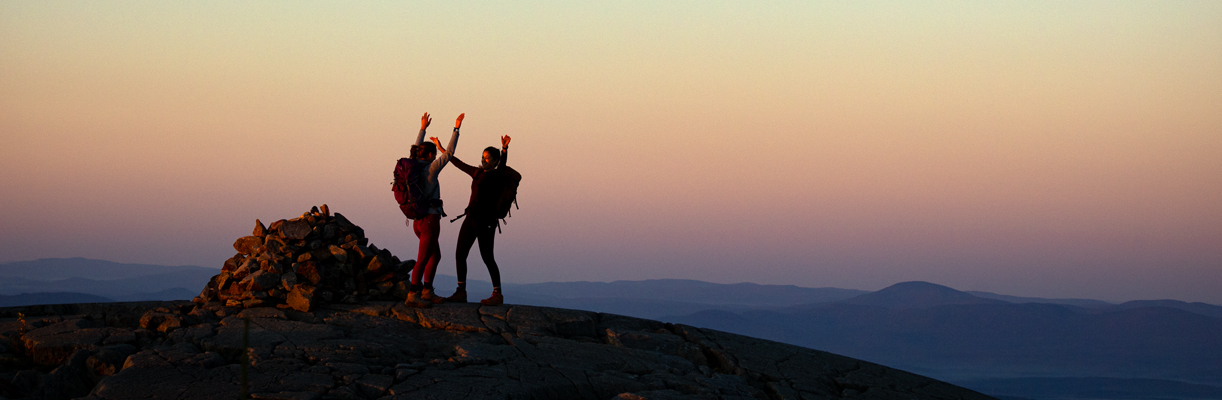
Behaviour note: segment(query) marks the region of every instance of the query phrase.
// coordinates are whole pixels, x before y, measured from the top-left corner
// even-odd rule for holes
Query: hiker
[[[494,287],[492,295],[488,299],[480,300],[483,305],[503,305],[499,270],[494,255],[494,239],[498,226],[498,218],[505,216],[497,211],[508,181],[504,176],[506,171],[513,171],[506,167],[508,145],[511,139],[508,135],[501,137],[502,148],[498,151],[495,147],[488,147],[483,151],[480,167],[472,167],[451,154],[450,158],[455,166],[472,177],[471,194],[470,200],[464,214],[458,218],[466,217],[459,230],[456,254],[456,265],[458,286],[454,294],[445,299],[449,302],[467,302],[466,288],[467,259],[473,244],[478,240],[480,254],[488,270]]]
[[[444,298],[436,295],[432,283],[440,257],[439,235],[441,217],[445,215],[442,205],[438,176],[441,170],[448,164],[459,137],[459,132],[465,113],[458,116],[448,147],[442,150],[436,137],[431,138],[432,142],[424,142],[426,128],[432,123],[429,114],[425,113],[421,119],[421,128],[415,143],[412,148],[412,154],[418,166],[424,166],[427,162],[427,172],[421,168],[419,180],[410,183],[419,185],[418,189],[421,194],[419,209],[420,213],[414,221],[409,216],[408,223],[420,240],[417,260],[412,272],[410,290],[404,304],[415,307],[426,307],[444,302]],[[405,207],[401,201],[401,208]],[[437,155],[440,149],[442,154]]]

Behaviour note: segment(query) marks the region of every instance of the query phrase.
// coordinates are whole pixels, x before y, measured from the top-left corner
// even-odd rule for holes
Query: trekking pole
[[[240,392],[240,400],[249,400],[248,379],[249,349],[249,333],[250,321],[249,317],[243,317],[244,327],[242,339],[242,344],[243,352],[240,358],[240,383],[241,387]]]

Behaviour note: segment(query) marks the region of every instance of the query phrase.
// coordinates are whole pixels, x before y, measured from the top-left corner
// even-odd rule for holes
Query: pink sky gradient
[[[388,191],[392,164],[406,152],[423,111],[435,114],[431,135],[446,138],[452,117],[467,112],[458,156],[471,162],[502,133],[514,136],[511,164],[523,173],[521,206],[496,242],[504,278],[511,282],[672,278],[876,289],[905,280],[926,280],[962,289],[1047,297],[1088,297],[1114,301],[1163,298],[1222,303],[1222,74],[1222,2],[770,3],[705,2],[336,4],[283,2],[182,4],[156,3],[0,2],[0,205],[0,262],[78,256],[125,262],[219,266],[258,217],[268,223],[325,203],[364,227],[372,242],[410,259],[415,245]],[[443,196],[457,215],[468,194],[469,179],[452,167],[442,173]],[[444,224],[441,272],[452,274],[455,225]],[[487,279],[476,256],[471,277]]]

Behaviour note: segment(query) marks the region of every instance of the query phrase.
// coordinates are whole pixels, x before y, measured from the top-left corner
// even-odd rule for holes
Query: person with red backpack
[[[440,218],[445,215],[442,205],[438,180],[439,173],[448,163],[458,141],[460,129],[465,113],[458,116],[447,149],[441,149],[437,138],[431,138],[432,142],[424,142],[426,128],[432,123],[429,114],[425,113],[421,120],[421,128],[415,143],[411,148],[412,158],[399,159],[395,169],[395,179],[392,189],[409,224],[420,241],[417,260],[412,272],[411,285],[405,305],[416,307],[426,307],[443,302],[445,298],[435,295],[432,283],[440,257],[439,235],[440,229]],[[438,150],[442,153],[439,157]]]
[[[447,302],[467,302],[466,288],[467,259],[473,244],[478,240],[481,256],[488,269],[493,286],[493,293],[488,299],[480,300],[483,305],[503,305],[499,270],[493,253],[495,235],[499,227],[498,219],[506,218],[509,208],[509,204],[515,202],[517,186],[522,176],[506,165],[507,159],[507,151],[511,138],[506,135],[501,138],[502,147],[499,152],[495,147],[488,147],[483,151],[480,167],[474,167],[463,162],[455,156],[451,155],[451,160],[455,166],[472,177],[471,194],[470,200],[464,214],[455,219],[466,217],[459,231],[456,255],[456,263],[458,286],[454,294],[446,299]]]

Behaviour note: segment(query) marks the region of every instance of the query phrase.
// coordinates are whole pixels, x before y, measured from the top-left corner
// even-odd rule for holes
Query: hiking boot
[[[451,303],[467,303],[467,294],[465,289],[457,289],[454,294],[446,298],[445,297],[445,301]]]
[[[430,302],[433,304],[440,304],[445,303],[446,299],[435,294],[433,289],[429,288],[424,288],[421,297],[425,301]]]
[[[504,300],[502,294],[498,291],[494,291],[491,296],[487,299],[481,300],[480,303],[481,305],[490,306],[502,305]]]
[[[409,292],[408,296],[404,303],[407,307],[422,308],[428,308],[432,306],[432,303],[423,299],[420,292]]]

